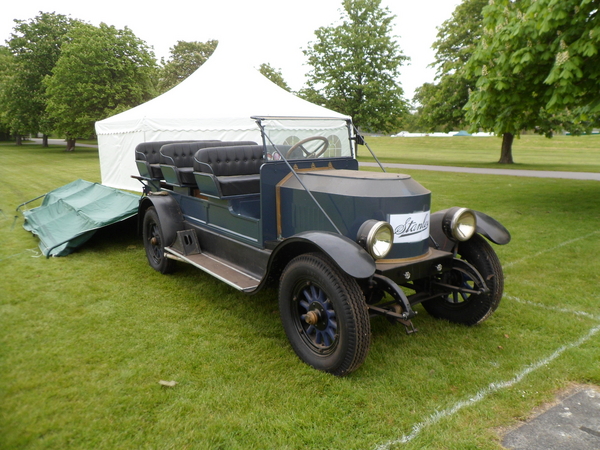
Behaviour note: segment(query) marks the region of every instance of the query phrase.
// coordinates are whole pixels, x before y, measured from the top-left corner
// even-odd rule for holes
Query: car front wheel
[[[356,280],[343,272],[323,255],[314,253],[298,256],[286,266],[281,278],[279,294],[279,306],[282,323],[292,347],[301,360],[319,370],[342,376],[356,370],[364,361],[369,350],[371,337],[369,316],[363,294]]]
[[[499,304],[503,293],[504,278],[500,262],[496,254],[488,242],[479,235],[475,235],[469,240],[459,244],[458,257],[469,264],[457,264],[453,270],[442,276],[441,282],[445,284],[463,288],[463,292],[455,291],[445,296],[424,302],[423,306],[428,313],[434,317],[465,325],[475,325],[481,323],[495,311]],[[480,279],[484,282],[487,288],[487,292],[478,293],[466,292],[466,290],[476,291],[482,288]],[[473,267],[478,273],[473,273]]]

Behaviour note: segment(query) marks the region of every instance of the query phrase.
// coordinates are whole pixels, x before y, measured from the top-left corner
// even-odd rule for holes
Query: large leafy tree
[[[316,41],[310,43],[304,53],[308,58],[308,64],[313,67],[308,74],[307,87],[300,94],[311,101],[318,101],[328,107],[351,116],[355,124],[367,131],[377,131],[388,132],[397,129],[399,118],[406,113],[407,109],[402,89],[398,81],[400,66],[409,59],[403,54],[392,33],[392,22],[395,16],[390,13],[389,8],[381,8],[381,0],[343,0],[343,10],[340,25],[319,28],[315,31]]]
[[[218,40],[210,40],[206,42],[199,42],[177,41],[176,45],[170,48],[171,55],[167,61],[162,60],[162,67],[159,74],[159,82],[158,89],[161,94],[172,88],[188,77],[202,65],[212,55],[218,44]]]
[[[490,0],[490,4],[484,10],[484,34],[480,44],[467,65],[467,69],[470,74],[478,77],[477,88],[471,95],[467,107],[467,117],[472,123],[474,128],[483,128],[503,135],[501,163],[512,163],[512,140],[524,129],[533,129],[550,137],[556,129],[565,128],[577,131],[593,124],[600,106],[600,59],[598,53],[600,42],[600,23],[597,0]]]
[[[455,9],[450,19],[446,20],[438,29],[437,39],[432,46],[436,50],[435,60],[432,66],[436,67],[436,84],[426,83],[417,89],[414,100],[418,105],[419,124],[429,130],[440,128],[447,132],[457,128],[466,128],[465,112],[463,108],[469,97],[469,91],[475,88],[477,77],[465,74],[465,65],[473,53],[481,37],[482,32],[483,16],[482,10],[488,4],[488,0],[464,0]]]
[[[54,120],[56,131],[65,136],[67,140],[67,150],[73,150],[77,138],[93,136],[95,122],[135,106],[150,99],[156,94],[153,82],[155,78],[156,64],[152,51],[127,28],[120,30],[102,23],[99,27],[81,23],[75,26],[69,34],[69,41],[63,45],[61,54],[50,76],[45,79],[48,115]]]
[[[15,72],[16,73],[14,57],[8,48],[0,45],[0,140],[8,139],[10,132],[9,119],[7,115],[7,112],[3,106],[6,103],[3,101],[8,84]]]
[[[282,74],[280,70],[274,68],[268,63],[264,63],[259,66],[259,72],[264,76],[277,85],[282,88],[289,92],[291,92],[290,88],[285,81]]]
[[[45,86],[42,81],[46,76],[50,75],[60,55],[61,48],[65,41],[68,33],[77,21],[60,14],[40,12],[38,16],[28,21],[22,20],[15,20],[16,25],[10,39],[7,43],[10,50],[14,57],[13,73],[3,86],[2,95],[0,99],[5,116],[11,131],[16,135],[18,140],[22,134],[42,132],[46,135],[52,131],[52,124],[46,113],[46,103]]]
[[[597,0],[569,0],[553,1],[545,0],[538,3],[533,2],[523,18],[520,31],[526,37],[530,36],[535,40],[545,42],[551,41],[552,49],[555,53],[550,71],[544,83],[551,87],[546,108],[550,111],[559,111],[563,108],[581,107],[581,114],[596,113],[600,112],[600,5]],[[538,25],[534,30],[529,25],[530,19],[537,19]],[[527,59],[528,50],[522,49],[521,60]]]

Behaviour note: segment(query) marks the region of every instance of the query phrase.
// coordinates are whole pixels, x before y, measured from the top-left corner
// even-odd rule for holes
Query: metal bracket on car
[[[199,242],[196,234],[194,230],[183,230],[177,232],[176,239],[172,247],[178,251],[185,256],[193,254],[201,253]]]
[[[442,283],[438,281],[432,281],[432,284],[454,292],[477,295],[489,292],[489,288],[476,268],[474,267],[466,261],[461,259],[455,258],[452,263],[453,265],[452,269],[457,271],[469,278],[476,284],[475,289],[470,289],[464,285],[460,286],[451,285],[446,283]]]
[[[392,296],[394,300],[392,303],[378,306],[368,305],[368,309],[376,314],[382,315],[401,323],[405,326],[407,334],[411,334],[417,331],[410,319],[417,314],[411,307],[408,299],[406,295],[397,284],[390,279],[382,275],[374,274],[373,281],[378,285],[376,286]],[[392,310],[383,308],[383,306],[391,306]]]
[[[368,305],[368,309],[376,314],[385,316],[393,322],[398,322],[404,325],[406,330],[406,334],[411,334],[418,331],[414,326],[411,320],[405,318],[406,313],[400,313],[372,305]],[[399,305],[395,304],[391,306],[397,306],[399,310]]]

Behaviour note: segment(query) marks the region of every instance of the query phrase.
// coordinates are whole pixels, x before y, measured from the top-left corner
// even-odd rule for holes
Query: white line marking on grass
[[[467,400],[463,400],[446,409],[436,411],[423,421],[413,425],[411,433],[379,445],[374,449],[379,450],[387,450],[396,445],[408,443],[418,437],[423,429],[436,424],[446,417],[450,417],[464,408],[475,404],[483,400],[491,394],[503,389],[509,388],[520,382],[529,374],[551,363],[566,351],[580,346],[589,340],[600,331],[600,324],[591,329],[587,334],[571,344],[560,347],[548,357],[526,367],[511,379],[507,381],[493,382],[478,392],[472,397]],[[562,313],[581,316],[600,321],[600,317],[583,311],[574,311],[559,307],[552,306],[521,299],[513,296],[505,295],[505,298],[524,304]],[[587,239],[599,233],[600,229],[586,235],[563,242],[555,246],[517,260],[504,264],[504,267],[510,267],[532,258],[540,256],[576,242]]]
[[[521,299],[520,298],[505,294],[504,298],[526,305],[537,307],[549,310],[566,314],[573,315],[582,316],[593,320],[600,321],[600,316],[594,315],[590,313],[582,311],[575,311],[565,308],[554,306],[544,304]]]
[[[529,259],[537,257],[549,252],[551,252],[560,248],[578,241],[586,239],[600,232],[600,229],[586,235],[563,242],[551,248],[546,249],[536,253],[522,258],[514,261],[503,264],[504,268],[510,267],[516,264],[518,264]]]
[[[494,382],[478,392],[472,397],[467,400],[460,401],[451,407],[434,413],[425,420],[414,425],[410,434],[401,437],[395,440],[387,442],[376,447],[376,450],[386,450],[395,445],[407,443],[418,437],[422,430],[427,427],[437,423],[444,418],[449,417],[455,414],[465,407],[473,405],[481,401],[491,394],[503,389],[509,388],[518,383],[527,375],[540,368],[547,365],[556,359],[566,351],[580,346],[589,340],[600,331],[600,324],[593,328],[584,336],[572,343],[561,347],[548,357],[526,367],[511,379],[507,381],[498,382]]]

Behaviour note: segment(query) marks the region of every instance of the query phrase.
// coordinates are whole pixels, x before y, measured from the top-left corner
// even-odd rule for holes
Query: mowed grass
[[[482,325],[469,328],[431,319],[420,306],[414,322],[420,332],[410,336],[380,317],[372,320],[373,344],[365,365],[345,379],[318,372],[301,363],[289,346],[279,320],[275,287],[249,297],[187,265],[179,265],[176,273],[165,277],[148,267],[143,247],[130,222],[101,231],[87,245],[68,257],[45,259],[39,255],[36,238],[22,229],[22,218],[14,216],[16,205],[79,178],[99,182],[97,150],[79,149],[68,155],[61,146],[45,150],[37,146],[12,147],[0,144],[0,433],[0,449],[375,449],[500,449],[500,429],[523,421],[534,407],[552,399],[556,391],[572,383],[600,384],[600,331],[599,260],[600,184],[596,182],[410,171],[411,175],[433,192],[433,211],[456,205],[482,210],[501,221],[512,232],[512,243],[495,248],[506,270],[505,296],[497,312]],[[161,387],[159,380],[178,382],[173,388]],[[489,389],[505,381],[506,388]]]
[[[457,137],[368,137],[368,143],[382,162],[393,162],[405,164],[417,164],[531,170],[594,172],[600,172],[600,135],[567,136],[559,135],[550,139],[537,135],[524,135],[515,139],[513,145],[514,165],[498,164],[502,139],[498,137],[475,137],[471,136]],[[359,147],[359,160],[363,162],[373,161],[367,148]]]

